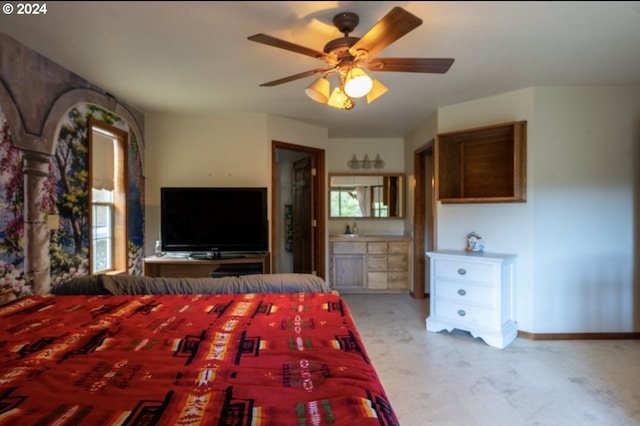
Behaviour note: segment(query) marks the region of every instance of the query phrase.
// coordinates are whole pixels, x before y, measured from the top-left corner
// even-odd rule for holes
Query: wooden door
[[[293,272],[293,255],[290,251],[285,249],[287,235],[291,235],[290,245],[293,245],[293,228],[289,233],[285,231],[285,218],[284,205],[279,202],[286,199],[287,204],[294,205],[292,184],[293,180],[293,160],[289,159],[279,163],[279,158],[285,154],[291,154],[302,153],[306,156],[311,157],[308,162],[311,166],[310,179],[310,200],[308,210],[312,214],[313,226],[311,233],[311,241],[307,241],[307,250],[311,257],[312,273],[324,279],[327,273],[325,255],[327,241],[325,236],[326,222],[326,210],[325,154],[324,150],[277,141],[272,141],[272,177],[271,186],[272,190],[271,209],[271,251],[270,255],[271,273]],[[281,178],[285,179],[286,185],[282,186]],[[293,213],[290,220],[293,227]],[[295,155],[295,160],[302,157]],[[281,193],[286,190],[286,194]]]
[[[313,222],[314,220],[314,208],[313,185],[311,184],[313,165],[313,157],[309,156],[297,161],[293,165],[293,250],[293,269],[294,273],[315,273],[314,256],[315,238]]]
[[[423,298],[430,293],[430,262],[426,261],[426,252],[434,249],[436,245],[435,224],[436,219],[435,212],[434,161],[433,148],[434,142],[432,141],[414,152],[414,175],[415,179],[414,200],[414,248],[413,252],[414,260],[414,281],[412,294],[414,298]]]

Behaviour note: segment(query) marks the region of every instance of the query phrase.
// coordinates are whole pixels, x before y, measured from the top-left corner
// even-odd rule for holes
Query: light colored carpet
[[[464,332],[426,332],[425,319],[428,315],[428,299],[415,299],[408,295],[383,295],[343,294],[356,323],[370,359],[375,367],[402,426],[629,426],[640,425],[640,340],[594,340],[540,341],[518,338],[505,349],[496,349]]]

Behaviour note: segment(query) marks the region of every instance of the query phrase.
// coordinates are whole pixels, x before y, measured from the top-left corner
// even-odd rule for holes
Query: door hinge
[[[317,225],[317,223],[316,219],[313,219],[312,222],[312,227],[314,227],[314,229]]]
[[[316,172],[316,168],[311,168],[311,174],[312,176],[316,176],[317,170]]]

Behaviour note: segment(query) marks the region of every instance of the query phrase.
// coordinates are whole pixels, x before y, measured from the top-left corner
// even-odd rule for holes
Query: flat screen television
[[[162,251],[167,252],[186,252],[204,257],[220,257],[227,253],[267,252],[268,245],[267,188],[259,187],[162,187],[160,212]]]

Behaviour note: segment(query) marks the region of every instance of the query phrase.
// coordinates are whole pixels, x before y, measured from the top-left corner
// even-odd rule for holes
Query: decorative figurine
[[[484,249],[484,242],[482,238],[474,232],[471,232],[467,237],[467,245],[464,251],[471,252],[482,252]]]

